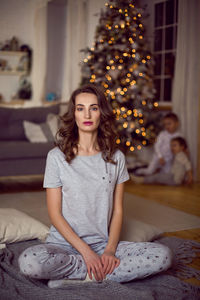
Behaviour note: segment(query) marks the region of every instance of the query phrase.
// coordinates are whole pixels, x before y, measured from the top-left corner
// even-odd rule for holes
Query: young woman
[[[27,249],[19,256],[19,266],[24,275],[40,279],[49,279],[48,287],[58,287],[74,280],[92,280],[101,281],[105,279],[122,282],[145,277],[167,269],[171,263],[171,254],[169,249],[161,244],[151,243],[132,243],[119,241],[123,214],[123,200],[124,184],[129,178],[125,163],[125,158],[121,151],[117,149],[115,141],[116,137],[114,126],[114,116],[104,93],[97,87],[93,85],[87,85],[74,91],[69,102],[68,112],[62,118],[63,124],[58,133],[57,147],[50,151],[47,158],[44,182],[46,190],[48,211],[52,224],[49,234],[45,243]]]

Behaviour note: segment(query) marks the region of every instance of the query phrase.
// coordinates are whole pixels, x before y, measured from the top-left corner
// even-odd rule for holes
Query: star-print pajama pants
[[[49,243],[45,243],[39,245],[33,246],[23,251],[19,257],[18,263],[19,263],[20,270],[23,274],[32,278],[56,280],[61,279],[75,279],[84,280],[87,274],[87,269],[83,257],[73,248],[68,246]],[[158,243],[142,242],[143,243],[125,242],[119,242],[116,252],[116,257],[120,259],[120,264],[112,273],[107,275],[105,279],[120,282],[127,282],[131,280],[144,278],[148,276],[165,270],[169,268],[171,264],[172,257],[170,249],[165,246]],[[92,246],[92,248],[97,254],[101,255],[105,249],[106,243],[103,241]]]

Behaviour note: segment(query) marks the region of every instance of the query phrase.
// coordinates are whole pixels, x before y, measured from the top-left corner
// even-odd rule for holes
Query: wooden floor
[[[196,183],[191,186],[172,187],[168,186],[155,185],[151,185],[135,184],[129,180],[125,185],[125,192],[131,193],[135,195],[140,196],[151,201],[155,201],[160,203],[160,204],[168,206],[200,217],[200,184]],[[174,236],[186,239],[190,239],[198,241],[200,244],[200,228],[195,229],[179,231],[172,233],[165,233],[164,236]],[[200,253],[199,257],[195,258],[191,266],[195,268],[200,270]],[[184,281],[186,281],[200,286],[200,281],[194,278],[192,278]]]

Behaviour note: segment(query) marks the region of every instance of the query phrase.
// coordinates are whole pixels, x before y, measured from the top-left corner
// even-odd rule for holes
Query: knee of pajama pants
[[[18,259],[18,263],[20,271],[23,275],[33,278],[42,279],[42,264],[40,264],[36,256],[34,256],[34,252],[32,256],[28,247],[27,249],[23,251],[20,255]]]
[[[166,271],[172,264],[173,256],[172,252],[167,246],[163,245],[160,244],[159,251],[160,260],[160,264],[158,264],[157,268],[158,268],[157,272]]]

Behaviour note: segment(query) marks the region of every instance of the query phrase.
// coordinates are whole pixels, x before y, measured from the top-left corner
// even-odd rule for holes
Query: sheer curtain
[[[97,14],[100,13],[101,9],[105,7],[106,0],[67,0],[67,16],[66,33],[65,46],[64,69],[63,82],[62,97],[62,101],[68,100],[73,90],[77,88],[79,85],[81,77],[81,70],[80,63],[84,60],[85,54],[79,51],[87,46],[92,48],[96,26],[98,23],[99,18]]]
[[[47,3],[51,0],[32,0],[33,20],[32,19],[33,24],[33,66],[31,78],[32,84],[33,95],[33,99],[34,105],[41,105],[42,98],[43,100],[45,96],[46,69],[47,70],[46,66],[47,60],[46,62],[47,52]]]
[[[65,101],[68,99],[74,89],[78,87],[80,80],[80,72],[81,74],[80,63],[83,58],[83,54],[79,51],[86,47],[87,41],[86,37],[87,27],[87,5],[86,0],[67,0],[67,17],[65,47],[64,67],[62,96],[62,100]]]
[[[178,29],[177,44],[177,55],[175,69],[175,75],[173,91],[173,111],[179,116],[181,123],[181,130],[188,143],[193,166],[196,174],[198,149],[198,119],[200,91],[199,82],[200,84],[200,61],[199,57],[200,49],[200,20],[199,16],[200,8],[200,0],[180,0],[179,3]]]

